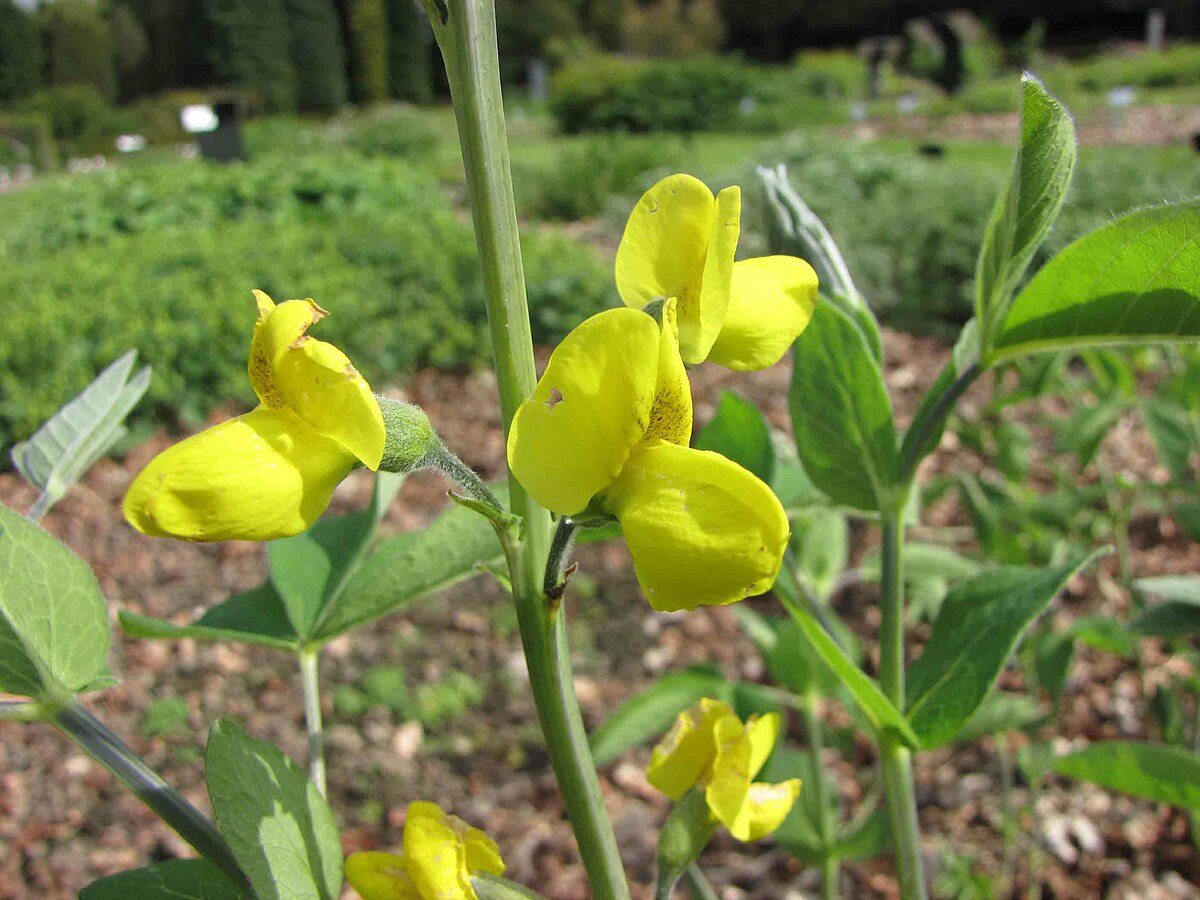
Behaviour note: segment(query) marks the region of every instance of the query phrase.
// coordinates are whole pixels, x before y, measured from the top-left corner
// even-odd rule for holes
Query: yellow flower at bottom
[[[498,876],[503,874],[505,867],[497,846],[486,834],[429,802],[417,801],[408,807],[403,836],[403,854],[380,852],[362,852],[351,854],[345,862],[346,878],[364,900],[478,900],[470,880],[471,875],[481,872]]]
[[[311,526],[325,509],[336,486],[359,462],[374,470],[381,462],[386,434],[379,406],[366,382],[339,348],[306,335],[309,327],[328,314],[311,300],[290,300],[277,305],[264,293],[255,291],[259,314],[252,339],[248,372],[261,405],[253,411],[194,435],[157,456],[136,478],[124,498],[123,513],[132,526],[148,535],[196,541],[245,540],[268,541],[296,534]]]
[[[776,713],[751,717],[744,724],[727,703],[706,698],[694,707],[681,713],[672,728],[654,749],[647,775],[649,782],[677,802],[693,787],[703,789],[706,803],[713,817],[724,825],[735,838],[744,842],[759,839],[779,827],[800,794],[800,779],[790,779],[776,785],[752,781],[765,763],[777,739],[780,721]]]

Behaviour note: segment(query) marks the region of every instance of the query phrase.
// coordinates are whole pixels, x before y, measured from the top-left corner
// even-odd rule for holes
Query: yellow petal
[[[769,590],[778,572],[790,529],[781,504],[766,484],[737,464],[716,453],[691,449],[656,440],[643,443],[632,453],[619,478],[604,492],[604,499],[619,520],[635,564],[638,579],[652,607],[661,611],[691,610],[700,605],[725,605]]]
[[[661,333],[653,318],[638,310],[619,308],[596,314],[577,327],[557,346],[532,396],[519,407],[508,435],[507,455],[510,467],[524,488],[545,507],[564,516],[581,512],[595,494],[611,483],[621,471],[633,447],[641,441],[649,422],[658,377]]]
[[[659,181],[646,192],[636,205],[627,223],[616,255],[616,282],[619,294],[628,306],[639,308],[654,299],[676,297],[680,302],[681,334],[686,345],[699,327],[699,308],[709,242],[712,237],[716,206],[712,193],[703,182],[687,174],[676,174]]]
[[[749,773],[751,748],[747,730],[740,720],[732,715],[719,720],[715,725],[716,754],[713,762],[711,778],[705,790],[705,796],[708,807],[718,821],[732,829],[745,803],[751,780]]]
[[[467,870],[471,874],[482,872],[498,876],[502,875],[506,869],[497,844],[485,833],[477,828],[469,827],[463,837],[465,848]]]
[[[681,308],[681,349],[683,357],[688,363],[698,363],[707,359],[724,326],[731,299],[731,284],[735,253],[740,233],[740,188],[733,186],[721,190],[716,197],[715,212],[704,268],[698,308],[694,313]]]
[[[250,356],[249,369],[252,385],[265,406],[273,408],[288,407],[323,435],[339,442],[369,468],[377,469],[381,461],[386,435],[381,412],[368,384],[342,351],[333,345],[307,336],[307,328],[328,314],[312,300],[291,300],[275,305],[261,292],[255,292],[261,316],[255,327]]]
[[[693,406],[689,379],[679,350],[676,299],[670,298],[663,307],[660,340],[660,354],[655,394],[644,439],[658,438],[684,446],[688,445],[691,437]]]
[[[743,842],[757,840],[776,830],[789,813],[799,794],[801,786],[800,779],[792,779],[778,784],[751,783],[743,804],[732,824],[725,823],[734,837]]]
[[[720,333],[708,354],[709,360],[739,371],[763,369],[777,363],[810,321],[817,300],[818,284],[816,273],[808,263],[795,257],[771,256],[740,261],[733,264],[731,297]]]
[[[403,837],[404,855],[407,869],[422,898],[426,900],[475,900],[475,892],[471,885],[466,864],[466,852],[464,844],[447,815],[435,804],[422,801],[410,803],[407,811]]]
[[[751,748],[751,754],[749,764],[750,778],[756,776],[766,762],[775,745],[780,727],[780,717],[778,713],[768,713],[761,716],[752,717],[747,721],[746,726]]]
[[[126,494],[122,510],[129,523],[144,534],[198,541],[242,540],[265,541],[293,535],[308,528],[326,508],[333,490],[348,475],[356,460],[338,443],[319,434],[289,410],[261,408],[198,433],[158,455],[138,475]]]
[[[676,802],[691,788],[707,775],[716,754],[715,727],[717,722],[735,714],[729,705],[720,701],[704,698],[697,705],[680,713],[672,727],[653,750],[647,776],[648,782]]]
[[[364,900],[423,900],[406,869],[403,857],[398,854],[374,851],[352,853],[345,861],[344,868],[346,879]]]

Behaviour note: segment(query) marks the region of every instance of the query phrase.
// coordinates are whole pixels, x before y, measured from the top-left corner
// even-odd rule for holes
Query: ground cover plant
[[[1064,108],[1032,77],[1024,81],[1021,144],[984,233],[975,271],[972,312],[949,359],[901,436],[884,383],[882,332],[829,234],[780,169],[761,172],[769,254],[736,260],[741,194],[676,174],[655,183],[635,205],[616,255],[616,281],[624,306],[595,313],[567,332],[537,383],[488,3],[430,8],[455,94],[511,475],[507,485],[487,484],[451,452],[420,408],[375,396],[321,321],[327,312],[309,300],[275,301],[260,291],[247,372],[259,408],[180,442],[151,461],[126,494],[125,517],[142,533],[193,540],[268,540],[269,579],[184,623],[124,614],[125,631],[145,638],[238,641],[293,655],[301,673],[309,773],[227,718],[213,724],[204,756],[213,823],[143,763],[74,696],[111,687],[105,602],[88,567],[35,523],[120,435],[122,422],[153,381],[125,355],[12,454],[15,465],[41,493],[25,518],[3,508],[3,678],[5,718],[53,725],[106,767],[201,854],[115,875],[87,887],[83,896],[337,896],[346,877],[362,896],[536,897],[503,877],[505,848],[432,802],[413,801],[403,821],[402,852],[344,852],[327,792],[318,658],[339,638],[483,567],[511,592],[538,721],[594,897],[631,895],[594,763],[659,736],[645,779],[675,803],[658,840],[656,896],[670,897],[681,879],[699,896],[711,894],[700,855],[720,829],[745,842],[773,833],[801,862],[818,866],[826,895],[839,892],[839,862],[892,850],[903,896],[926,895],[911,759],[976,733],[1001,734],[1028,724],[1027,709],[992,692],[1023,631],[1099,553],[1071,532],[1084,507],[1066,511],[1066,539],[1038,544],[1040,520],[966,476],[958,482],[993,568],[905,541],[921,519],[919,464],[937,447],[957,402],[983,374],[1012,366],[1030,398],[1053,389],[1060,370],[1023,361],[1052,351],[1082,352],[1092,376],[1128,386],[1137,376],[1091,348],[1182,343],[1200,337],[1196,200],[1146,207],[1091,230],[1023,278],[1063,202],[1076,158],[1073,128]],[[780,686],[734,684],[703,670],[666,678],[586,736],[576,695],[566,621],[586,589],[572,561],[574,544],[618,529],[631,550],[641,592],[653,608],[669,612],[732,604],[773,587],[788,616],[776,621],[738,605],[736,616]],[[1029,750],[1023,771],[1059,771],[1196,812],[1197,755],[1176,745],[1100,741],[1071,754]],[[693,403],[685,363],[713,362],[738,372],[772,366],[792,346],[791,443],[780,445],[757,409],[731,395],[691,445]],[[1183,350],[1146,410],[1159,455],[1176,480],[1157,499],[1189,519],[1197,437],[1193,355]],[[847,513],[878,526],[882,545],[873,567],[880,584],[878,663],[871,661],[825,603],[842,567]],[[1046,688],[1077,639],[1126,651],[1136,634],[1181,637],[1194,631],[1195,585],[1188,580],[1140,583],[1139,589],[1166,600],[1126,627],[1090,622],[1029,662]],[[880,764],[866,802],[841,822],[836,787],[826,779],[820,707],[838,697]],[[446,678],[410,700],[403,671],[376,670],[362,682],[367,701],[429,724],[460,714],[481,698],[469,681]],[[378,527],[403,474],[429,467],[453,480],[455,506],[429,527],[377,542]],[[1004,427],[1005,391],[998,390],[974,440],[1020,473],[1021,429]],[[367,509],[320,518],[336,486],[357,466],[379,471]],[[302,233],[307,190],[279,203],[250,205],[250,225],[294,215]],[[909,661],[905,637],[909,610],[933,622],[920,655]],[[801,713],[809,749],[788,746],[780,707]],[[1101,480],[1119,548],[1123,485]],[[1163,721],[1193,702],[1182,679],[1165,693]],[[971,883],[971,871],[946,865],[940,891]],[[145,729],[168,733],[179,716],[165,707]],[[354,185],[334,186],[330,203],[356,203]],[[1175,717],[1165,744],[1188,736]],[[1070,448],[1086,466],[1089,442]]]

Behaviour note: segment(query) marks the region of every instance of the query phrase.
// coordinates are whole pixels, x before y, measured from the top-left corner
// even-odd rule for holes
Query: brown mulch
[[[538,731],[510,606],[494,581],[482,576],[329,644],[322,661],[331,797],[347,850],[398,846],[407,802],[432,798],[497,838],[514,878],[555,900],[584,900],[587,889]],[[120,520],[119,501],[134,472],[170,441],[161,434],[117,462],[104,460],[45,518],[45,525],[93,565],[115,617],[111,665],[122,683],[87,700],[89,706],[195,804],[207,810],[200,753],[210,723],[230,716],[303,763],[306,749],[296,662],[277,651],[192,641],[162,642],[126,639],[115,625],[118,608],[184,621],[265,577],[263,549],[251,544],[192,545],[144,538]],[[69,897],[96,877],[191,852],[102,769],[45,726],[0,723],[0,898]],[[1007,799],[1014,809],[1031,808],[1019,821],[1015,885],[1023,897],[1034,883],[1054,897],[1184,898],[1200,896],[1200,875],[1186,820],[1177,811],[1053,778],[1035,800],[1020,782]],[[677,616],[654,613],[640,597],[623,544],[585,545],[577,554],[581,569],[568,599],[578,691],[588,726],[593,728],[624,699],[665,672],[700,662],[713,663],[732,678],[762,679],[762,663],[741,637],[728,608]],[[916,768],[924,841],[932,872],[950,850],[992,875],[1003,869],[1003,803],[999,749],[988,739],[921,755]],[[489,479],[503,476],[503,448],[493,375],[425,371],[393,393],[423,405],[450,447]],[[467,672],[486,688],[482,704],[447,724],[424,729],[377,707],[356,718],[333,709],[332,694],[377,665],[404,666],[411,691],[456,669]],[[1072,675],[1057,732],[1063,742],[1104,736],[1145,737],[1140,674],[1114,658],[1083,649]],[[651,896],[655,837],[668,805],[644,780],[644,748],[602,771],[602,785],[638,899]],[[704,867],[723,898],[797,898],[816,892],[816,876],[768,841],[746,848],[720,835],[704,855]],[[722,388],[736,388],[763,407],[774,426],[787,429],[787,364],[747,376],[706,365],[693,373],[697,422],[708,421]],[[887,377],[901,422],[906,422],[948,353],[935,341],[888,332]],[[1147,523],[1134,555],[1139,575],[1198,570],[1200,551],[1158,520]],[[409,478],[386,520],[386,529],[410,529],[428,520],[446,505],[444,481],[424,474]],[[1053,616],[1121,612],[1128,600],[1105,569],[1098,579],[1079,579],[1054,608]],[[844,897],[896,897],[893,867],[886,858],[844,867]],[[874,750],[860,738],[850,758],[827,758],[839,777],[844,812],[862,793],[857,777],[871,774]],[[190,713],[185,733],[147,739],[142,724],[150,703],[182,697]],[[879,624],[872,586],[856,585],[835,597],[836,608],[867,638]],[[355,475],[336,494],[335,509],[362,507],[369,491],[369,479]],[[35,494],[13,474],[2,474],[0,500],[23,511]],[[929,475],[970,463],[948,440],[929,465]],[[967,520],[952,504],[929,510],[926,521],[961,528]],[[1127,466],[1147,467],[1144,435],[1132,435]],[[1173,664],[1149,641],[1143,663],[1149,673]],[[855,562],[874,539],[872,527],[854,525]],[[766,613],[778,610],[767,597],[752,603]],[[1019,691],[1020,674],[1010,672],[1004,686]],[[842,710],[830,708],[831,721],[848,722]]]
[[[1084,146],[1132,145],[1149,146],[1188,145],[1200,132],[1200,104],[1187,105],[1138,106],[1122,110],[1114,109],[1088,110],[1076,115],[1076,125],[1079,141]],[[838,133],[863,139],[883,137],[901,137],[914,140],[981,141],[1013,145],[1019,134],[1019,115],[1015,112],[984,114],[964,113],[941,117],[918,114],[888,116],[837,129]]]

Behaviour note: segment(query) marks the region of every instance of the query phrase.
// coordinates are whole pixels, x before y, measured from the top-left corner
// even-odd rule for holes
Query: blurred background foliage
[[[252,402],[241,364],[253,286],[282,297],[314,296],[335,314],[322,327],[376,381],[427,366],[470,367],[486,363],[484,310],[471,229],[463,213],[461,165],[437,49],[422,10],[408,0],[0,0],[0,290],[8,299],[0,349],[0,444],[20,439],[127,346],[139,346],[157,373],[140,421],[190,425],[224,402]],[[1071,0],[1038,8],[1013,0],[969,4],[884,0],[497,0],[498,31],[508,95],[515,187],[523,224],[536,340],[552,343],[586,315],[615,301],[609,265],[625,216],[639,192],[663,174],[687,169],[710,181],[755,190],[754,165],[782,162],[846,250],[862,288],[891,326],[917,332],[951,335],[969,315],[976,239],[1012,155],[1010,134],[959,144],[894,134],[887,123],[1015,111],[1017,70],[1032,66],[1077,114],[1116,118],[1110,91],[1132,91],[1141,106],[1193,103],[1200,88],[1200,20],[1191,2],[1165,2],[1168,42],[1151,53],[1143,42],[1149,4],[1136,0]],[[1109,216],[1144,202],[1200,194],[1200,177],[1189,147],[1085,147],[1070,201],[1046,249],[1053,252]],[[197,159],[180,124],[179,107],[233,96],[244,107],[247,162],[223,167]],[[760,222],[746,217],[742,252],[765,253]],[[115,155],[114,139],[123,133],[145,137],[145,151]],[[37,176],[6,192],[4,179],[21,168]],[[857,140],[862,123],[885,123],[871,141]],[[945,73],[951,54],[958,60],[956,80]]]

